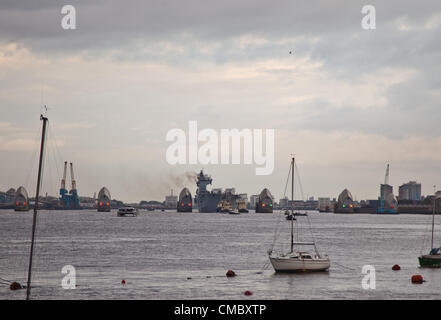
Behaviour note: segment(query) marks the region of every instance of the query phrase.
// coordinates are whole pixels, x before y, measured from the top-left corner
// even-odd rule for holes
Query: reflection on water
[[[331,270],[323,273],[275,274],[268,262],[267,251],[273,240],[278,214],[250,214],[238,215],[161,212],[141,212],[138,217],[117,217],[115,212],[82,211],[42,211],[39,215],[32,298],[37,299],[397,299],[441,299],[441,270],[419,269],[417,256],[428,249],[430,216],[406,215],[393,216],[363,215],[338,215],[327,213],[310,213],[314,236],[321,253],[327,253],[331,259]],[[17,213],[5,210],[0,212],[0,277],[25,283],[32,217],[31,213]],[[77,274],[77,290],[65,290],[61,288],[62,267],[68,264],[75,266]],[[362,265],[374,265],[376,269],[376,290],[362,290]],[[282,216],[279,222],[281,232],[277,238],[287,249],[289,242],[289,222]],[[0,299],[24,299],[25,291],[11,291],[4,285],[0,290]],[[409,278],[414,274],[422,274],[427,281],[422,285],[412,285]],[[226,278],[224,272],[232,268],[238,277]],[[299,229],[302,237],[312,237],[308,229]],[[399,264],[403,270],[396,272],[390,270],[394,264]],[[242,293],[249,289],[255,294],[245,297]],[[124,278],[126,285],[120,285]]]

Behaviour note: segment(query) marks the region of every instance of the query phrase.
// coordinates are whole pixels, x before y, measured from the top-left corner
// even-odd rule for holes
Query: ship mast
[[[40,188],[41,184],[41,176],[43,164],[44,150],[46,129],[48,118],[41,115],[39,119],[43,121],[42,132],[40,151],[39,164],[36,192],[36,193],[33,217],[31,244],[29,262],[27,283],[26,300],[29,300],[30,296],[31,285],[32,265],[33,253],[34,247],[36,226],[38,205]]]
[[[291,198],[291,203],[292,201],[291,208],[291,249],[291,253],[293,252],[294,240],[293,230],[294,212],[294,166],[295,160],[293,156],[292,158],[292,164],[291,162],[292,170],[292,179]]]
[[[434,247],[433,245],[434,243],[434,224],[435,212],[436,198],[436,194],[435,189],[436,191],[436,187],[434,184],[434,189],[433,204],[432,221],[432,225],[431,242],[431,251]]]

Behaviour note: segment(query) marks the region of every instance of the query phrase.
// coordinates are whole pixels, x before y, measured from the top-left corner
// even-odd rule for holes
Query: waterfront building
[[[11,188],[6,192],[6,201],[4,202],[9,203],[13,203],[15,198],[16,190],[17,189]]]
[[[246,193],[242,193],[238,195],[240,200],[245,201],[245,204],[248,205],[248,195]]]
[[[328,212],[332,210],[333,208],[333,203],[332,203],[330,198],[328,197],[319,197],[318,200],[318,204],[317,209],[321,212]]]
[[[177,208],[178,198],[176,195],[173,195],[173,188],[171,191],[171,194],[165,197],[165,202],[164,204],[166,208],[173,208],[173,209]]]
[[[252,208],[256,208],[255,207],[259,199],[259,195],[251,195],[250,198],[250,205]]]
[[[421,200],[421,184],[416,182],[417,181],[408,181],[410,182],[404,184],[399,187],[399,199],[402,200],[414,200],[418,201]]]
[[[289,202],[288,197],[284,196],[286,197],[280,199],[279,202],[279,206],[282,208],[288,208],[289,206]]]

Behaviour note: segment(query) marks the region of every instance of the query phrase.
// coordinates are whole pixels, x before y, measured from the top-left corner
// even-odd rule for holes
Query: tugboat
[[[294,201],[294,178],[295,160],[293,156],[290,169],[292,174],[291,207],[291,232],[290,251],[286,253],[275,253],[272,248],[268,251],[269,259],[273,267],[276,272],[296,272],[300,271],[304,272],[309,271],[325,271],[329,269],[330,265],[330,259],[326,256],[322,257],[319,253],[314,242],[294,242]],[[309,252],[294,250],[294,245],[304,246],[309,245],[314,247],[314,252]]]
[[[138,212],[137,212],[136,208],[130,207],[121,207],[123,208],[119,208],[117,214],[119,216],[127,216],[125,215],[133,216],[137,216]]]
[[[421,267],[434,268],[441,268],[441,247],[435,248],[434,245],[434,234],[435,216],[435,212],[436,202],[438,201],[439,203],[441,196],[441,192],[439,191],[435,193],[433,201],[432,220],[431,241],[431,245],[430,249],[429,254],[418,257],[419,261]]]
[[[224,213],[229,213],[233,211],[231,205],[227,200],[223,199],[218,204],[217,208],[217,212]]]
[[[304,213],[298,212],[294,212],[292,215],[289,210],[285,210],[285,215],[287,216],[291,215],[295,217],[296,216],[308,216],[307,212],[302,212]],[[287,218],[287,220],[291,220],[289,219]]]
[[[249,211],[246,207],[246,203],[245,200],[240,200],[238,203],[238,212],[241,213],[249,213]]]

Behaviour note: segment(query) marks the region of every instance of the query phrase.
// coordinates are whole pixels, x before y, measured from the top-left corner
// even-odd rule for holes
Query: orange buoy
[[[392,268],[392,270],[397,271],[401,269],[399,265],[397,264],[395,264]]]
[[[16,282],[12,282],[10,285],[10,290],[16,290],[21,289],[23,288],[20,283]]]
[[[125,285],[126,284],[125,280],[122,280],[121,283],[123,285]]]
[[[413,275],[411,278],[411,282],[416,284],[420,284],[424,282],[423,277],[420,275]]]
[[[226,274],[227,277],[232,277],[236,276],[235,272],[231,270],[228,270]]]
[[[251,296],[253,293],[252,292],[247,290],[247,291],[244,292],[244,295],[249,296]]]

